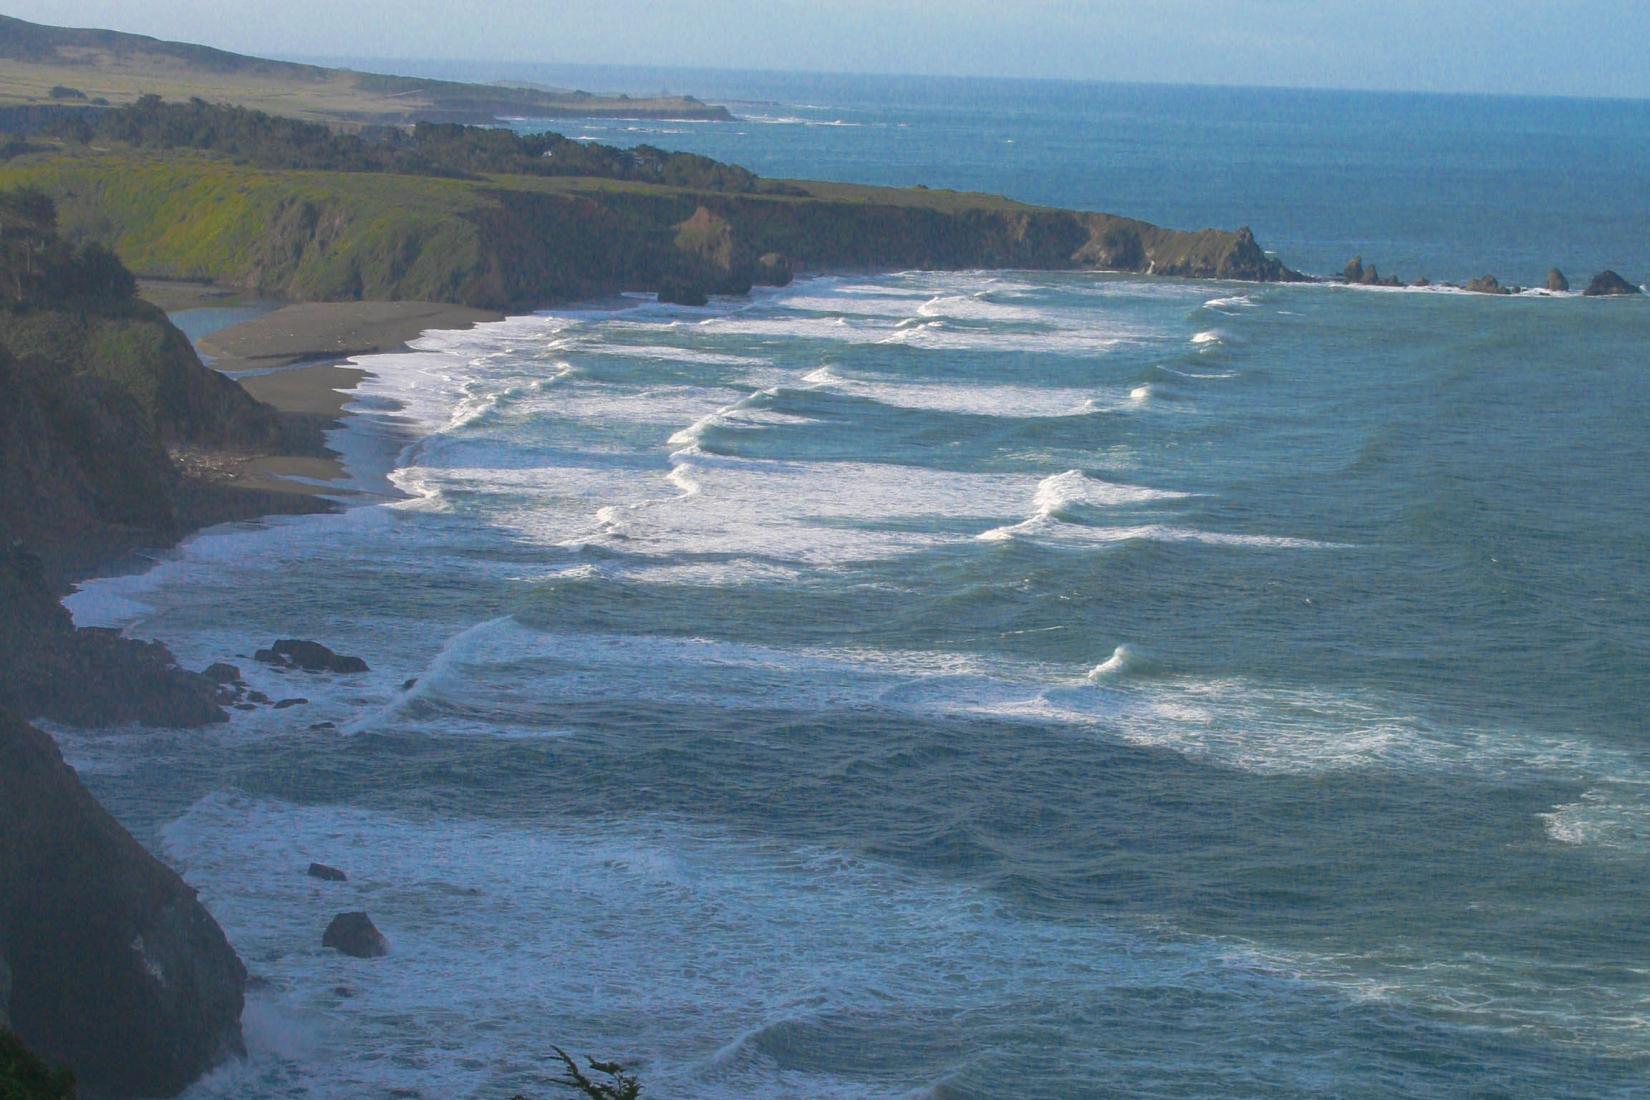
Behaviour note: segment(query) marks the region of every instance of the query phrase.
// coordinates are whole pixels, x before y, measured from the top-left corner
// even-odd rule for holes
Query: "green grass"
[[[33,152],[0,164],[0,187],[35,183],[57,199],[65,233],[110,244],[133,271],[145,277],[209,281],[293,300],[430,300],[493,308],[544,304],[629,289],[653,290],[666,278],[728,289],[747,283],[756,256],[779,252],[802,270],[853,268],[1118,268],[1197,276],[1278,277],[1252,274],[1259,250],[1229,231],[1183,233],[1113,216],[1052,210],[985,194],[830,183],[795,183],[795,193],[728,193],[606,178],[497,176],[466,180],[372,172],[289,171],[253,167],[194,151],[141,152],[115,149]]]

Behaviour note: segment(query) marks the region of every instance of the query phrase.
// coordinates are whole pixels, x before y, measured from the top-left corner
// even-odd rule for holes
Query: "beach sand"
[[[340,481],[346,474],[337,456],[325,447],[323,433],[343,418],[353,390],[369,372],[344,362],[349,357],[404,349],[407,342],[432,329],[455,329],[502,318],[503,314],[460,306],[422,302],[297,303],[208,335],[199,344],[214,368],[232,376],[255,370],[236,379],[251,396],[279,410],[287,430],[283,454],[249,455],[218,452],[188,452],[175,456],[192,478],[246,500],[253,512],[313,510],[327,506],[322,497],[339,495],[340,490],[324,483]],[[217,494],[209,491],[201,495],[208,506]]]
[[[433,329],[462,329],[481,322],[503,319],[501,313],[441,303],[360,301],[352,302],[295,304],[211,334],[201,341],[201,352],[211,358],[213,367],[228,374],[313,361],[336,360],[399,349],[425,331]]]

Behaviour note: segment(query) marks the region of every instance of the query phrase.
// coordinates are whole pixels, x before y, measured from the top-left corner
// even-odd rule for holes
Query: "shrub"
[[[0,1028],[0,1100],[75,1100],[74,1077],[68,1070],[63,1068],[52,1070],[26,1049],[18,1038],[8,1030]]]
[[[604,1081],[595,1081],[582,1072],[573,1058],[560,1048],[555,1046],[556,1053],[565,1068],[562,1076],[554,1080],[554,1084],[575,1089],[586,1100],[637,1100],[642,1088],[633,1075],[627,1074],[619,1063],[599,1062],[587,1056],[586,1061],[593,1072],[607,1079]],[[512,1100],[529,1100],[524,1096],[518,1095]],[[10,1100],[1,1096],[0,1100]]]

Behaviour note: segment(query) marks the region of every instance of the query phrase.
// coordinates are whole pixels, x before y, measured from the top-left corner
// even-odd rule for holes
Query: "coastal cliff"
[[[66,228],[78,236],[108,243],[132,269],[146,276],[209,281],[294,300],[429,300],[493,309],[530,307],[629,290],[656,291],[672,276],[703,281],[711,292],[740,292],[762,277],[757,261],[777,253],[796,271],[861,268],[1105,270],[1179,276],[1286,282],[1299,276],[1264,253],[1248,231],[1177,232],[1119,216],[1038,208],[993,196],[835,184],[790,183],[787,194],[741,194],[599,179],[499,176],[477,181],[335,172],[274,171],[231,164],[198,154],[160,158],[76,154],[0,166],[0,184],[36,184],[58,200]],[[720,251],[699,249],[694,229],[708,225],[725,230],[728,247]]]
[[[190,726],[223,719],[211,682],[176,668],[165,648],[97,630],[77,630],[56,597],[68,576],[134,547],[169,543],[190,528],[221,518],[292,509],[290,502],[274,495],[203,483],[181,468],[204,454],[265,451],[281,444],[285,428],[273,410],[254,401],[233,381],[203,366],[185,337],[154,307],[135,298],[133,279],[113,256],[95,245],[73,247],[56,232],[54,207],[38,192],[0,193],[0,533],[0,704],[24,715],[83,725],[128,722]]]
[[[290,431],[272,409],[250,398],[237,383],[203,365],[187,339],[158,308],[136,297],[135,281],[115,256],[97,244],[73,244],[58,232],[56,208],[47,195],[26,189],[0,193],[0,394],[0,537],[26,544],[43,556],[53,581],[133,546],[170,541],[189,528],[239,510],[280,511],[282,504],[252,493],[237,510],[232,491],[197,484],[180,465],[205,452],[258,453],[286,445]]]
[[[69,236],[110,246],[132,270],[149,277],[206,281],[297,301],[423,300],[494,309],[532,307],[628,290],[734,294],[808,270],[1004,268],[1107,271],[1260,281],[1293,281],[1302,277],[1265,253],[1247,229],[1180,231],[1110,214],[1042,208],[991,195],[833,183],[764,180],[739,167],[644,146],[620,149],[560,137],[461,127],[423,126],[373,141],[313,124],[204,103],[168,104],[151,97],[90,124],[64,125],[51,145],[0,163],[0,186],[36,186],[57,201]]]
[[[0,710],[0,974],[9,974],[9,996],[0,1006],[0,1018],[37,1054],[51,1064],[67,1063],[82,1084],[104,1095],[173,1096],[215,1063],[241,1052],[240,1017],[246,975],[242,964],[191,888],[138,844],[89,794],[46,735]]]

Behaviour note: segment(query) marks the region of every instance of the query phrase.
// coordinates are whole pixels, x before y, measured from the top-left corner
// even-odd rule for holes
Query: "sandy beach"
[[[214,368],[236,378],[250,395],[280,411],[288,428],[286,454],[253,456],[221,453],[190,453],[178,457],[189,472],[206,482],[261,494],[312,499],[289,502],[297,510],[321,505],[317,497],[337,495],[326,483],[341,480],[345,473],[336,455],[325,447],[323,432],[340,420],[355,388],[368,372],[344,361],[352,357],[402,349],[411,340],[432,329],[456,329],[503,318],[501,313],[439,303],[417,302],[298,303],[213,333],[200,341],[200,350]]]

